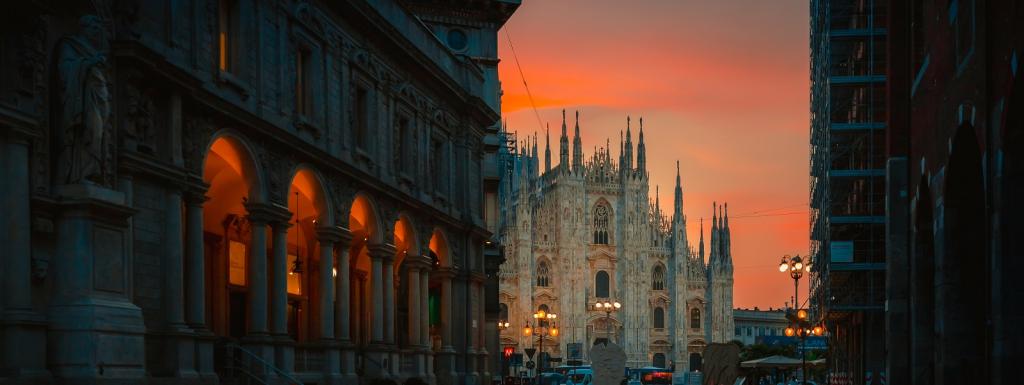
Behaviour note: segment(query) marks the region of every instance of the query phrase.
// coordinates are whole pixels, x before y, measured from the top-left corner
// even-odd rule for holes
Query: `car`
[[[591,367],[582,367],[569,370],[567,374],[565,384],[581,385],[590,384],[592,380],[593,373]]]

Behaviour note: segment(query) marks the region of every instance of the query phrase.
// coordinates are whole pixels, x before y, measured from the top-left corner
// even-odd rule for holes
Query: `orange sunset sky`
[[[509,44],[510,36],[542,122],[551,124],[553,164],[557,163],[562,108],[568,109],[571,136],[573,110],[579,109],[584,152],[588,157],[610,137],[616,157],[620,131],[625,129],[627,115],[632,115],[635,144],[638,117],[643,116],[653,199],[658,184],[663,211],[671,213],[676,159],[680,161],[689,239],[696,245],[701,217],[705,218],[705,237],[709,236],[712,201],[729,203],[735,271],[734,307],[781,307],[793,294],[792,280],[776,268],[783,254],[806,254],[808,247],[808,135],[809,131],[808,8],[805,0],[526,0],[499,34],[500,75],[504,92],[502,110],[510,130],[522,134],[539,132],[542,158],[544,133],[529,100]],[[801,303],[806,299],[807,279],[801,281]]]

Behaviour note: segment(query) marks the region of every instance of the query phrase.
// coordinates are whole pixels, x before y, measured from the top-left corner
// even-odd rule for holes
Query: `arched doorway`
[[[664,353],[655,353],[653,356],[652,362],[652,366],[656,367],[657,368],[665,368],[667,367],[666,362],[666,357]]]
[[[253,229],[249,221],[244,202],[261,200],[257,173],[254,161],[243,143],[235,137],[224,135],[213,141],[204,160],[203,179],[209,186],[206,194],[208,198],[203,207],[204,256],[206,277],[206,323],[216,335],[235,338],[243,338],[249,326],[248,310],[250,306],[248,298],[251,282],[249,261],[252,251]],[[261,246],[265,248],[267,232],[265,227],[256,231],[263,231]]]
[[[371,201],[364,194],[357,194],[351,206],[349,220],[349,228],[352,238],[349,251],[350,265],[350,271],[349,288],[351,337],[354,342],[361,346],[369,345],[372,335],[372,322],[382,322],[382,320],[374,320],[371,287],[371,261],[368,246],[373,243],[379,243],[381,236],[378,230],[378,217]]]
[[[979,378],[987,378],[988,348],[991,344],[991,328],[987,325],[990,313],[989,268],[986,215],[986,197],[984,191],[984,176],[978,143],[972,126],[965,124],[958,128],[953,144],[946,175],[944,202],[945,249],[937,261],[935,308],[938,319],[936,368],[940,368],[935,378],[938,384],[963,383]]]
[[[320,178],[311,170],[303,168],[297,171],[292,180],[289,190],[288,208],[292,215],[287,235],[287,265],[286,286],[287,297],[286,318],[287,332],[296,341],[303,342],[319,338],[318,322],[325,311],[333,311],[333,309],[323,309],[319,301],[321,284],[319,275],[322,252],[319,247],[318,226],[328,224],[330,210]]]

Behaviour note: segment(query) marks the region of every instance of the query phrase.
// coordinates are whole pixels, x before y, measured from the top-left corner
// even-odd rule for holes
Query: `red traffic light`
[[[504,357],[507,359],[511,357],[514,352],[514,347],[505,347],[503,351]]]

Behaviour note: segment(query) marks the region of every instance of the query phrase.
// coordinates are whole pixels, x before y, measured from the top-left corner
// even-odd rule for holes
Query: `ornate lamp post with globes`
[[[594,304],[594,309],[598,311],[602,311],[606,313],[606,330],[607,336],[606,341],[611,343],[611,329],[610,316],[612,312],[617,312],[621,307],[621,303],[617,302],[605,301],[603,302],[599,301]]]
[[[806,262],[799,255],[793,256],[785,255],[782,260],[779,266],[779,271],[784,273],[789,272],[790,276],[794,281],[794,296],[793,309],[785,315],[791,322],[790,326],[785,329],[785,335],[789,337],[797,336],[801,340],[802,376],[802,383],[806,385],[807,372],[806,369],[806,338],[813,335],[819,336],[823,334],[824,328],[819,325],[812,325],[808,318],[808,311],[800,307],[800,303],[798,299],[798,291],[799,281],[802,277],[805,271],[810,273],[812,264],[809,258]]]
[[[550,313],[540,309],[537,313],[533,314],[534,321],[526,320],[526,327],[524,327],[524,336],[534,336],[539,338],[539,350],[537,358],[538,362],[536,377],[537,384],[540,380],[540,375],[543,369],[543,345],[544,339],[550,336],[552,338],[557,337],[559,332],[555,323],[557,316],[555,313]]]

